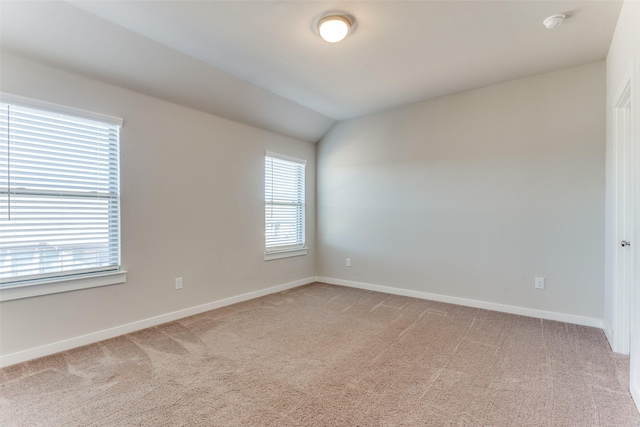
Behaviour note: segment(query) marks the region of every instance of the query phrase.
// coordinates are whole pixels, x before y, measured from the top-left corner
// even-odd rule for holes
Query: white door
[[[616,147],[616,233],[618,247],[615,251],[615,270],[614,275],[617,289],[616,306],[618,313],[617,320],[619,348],[621,352],[630,354],[630,388],[636,404],[640,404],[640,285],[640,269],[638,269],[640,253],[637,249],[640,241],[637,237],[640,225],[636,223],[636,212],[640,213],[637,181],[640,176],[637,172],[637,167],[640,163],[637,158],[640,153],[635,138],[633,102],[631,81],[629,80],[621,94],[616,105],[615,117]]]
[[[625,246],[628,252],[625,256],[625,264],[626,268],[625,279],[630,289],[631,304],[630,309],[630,390],[637,406],[640,410],[640,247],[640,221],[638,217],[640,213],[640,125],[637,118],[636,102],[631,89],[628,101],[623,105],[625,125],[624,129],[625,135],[625,149],[629,157],[627,181],[629,185],[629,198],[627,212],[629,225],[627,231],[634,240],[631,246]]]
[[[615,160],[616,164],[615,187],[615,237],[613,282],[615,287],[615,308],[613,346],[615,351],[625,354],[630,354],[632,317],[633,277],[633,253],[635,248],[640,242],[632,246],[634,220],[632,162],[632,133],[631,86],[629,80],[619,97],[615,109]]]

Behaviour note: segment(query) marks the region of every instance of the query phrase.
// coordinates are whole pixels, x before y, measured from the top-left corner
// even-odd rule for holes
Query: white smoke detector
[[[566,19],[566,15],[564,14],[558,14],[550,16],[543,21],[543,25],[548,29],[553,29],[559,26]]]

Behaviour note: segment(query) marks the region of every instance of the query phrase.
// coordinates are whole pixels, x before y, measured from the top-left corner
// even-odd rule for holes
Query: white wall
[[[318,276],[527,308],[602,319],[604,268],[605,64],[601,62],[526,78],[337,124],[317,146]],[[547,279],[547,290],[534,290],[534,275]],[[352,258],[352,268],[345,267],[345,257]]]
[[[7,355],[179,310],[315,276],[315,148],[312,144],[277,135],[34,63],[3,52],[1,65],[0,84],[2,91],[124,118],[121,134],[122,263],[128,274],[127,284],[123,284],[0,303],[0,354]],[[307,240],[310,248],[309,255],[265,262],[263,258],[264,246],[264,159],[265,149],[307,160]],[[175,291],[174,277],[184,277],[184,289]]]
[[[597,63],[509,82],[342,123],[335,127],[317,147],[88,79],[3,53],[0,72],[2,91],[125,118],[122,134],[122,195],[123,267],[130,272],[125,284],[0,303],[0,355],[11,354],[268,287],[322,276],[601,319],[603,314],[604,137],[604,63]],[[263,262],[263,158],[265,149],[307,159],[307,236],[309,256]],[[318,267],[315,248],[315,150],[318,156]],[[546,291],[533,290],[533,277],[537,275],[547,278]],[[173,287],[173,278],[183,276],[186,288],[178,292]],[[353,267],[345,268],[344,258],[352,257]]]

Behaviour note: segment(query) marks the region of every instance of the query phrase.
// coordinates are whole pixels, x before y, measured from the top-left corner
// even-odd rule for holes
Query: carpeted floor
[[[1,370],[0,375],[0,425],[5,426],[182,426],[490,426],[552,425],[557,426],[640,426],[640,418],[628,391],[628,358],[611,352],[602,331],[597,329],[317,283],[213,311]]]

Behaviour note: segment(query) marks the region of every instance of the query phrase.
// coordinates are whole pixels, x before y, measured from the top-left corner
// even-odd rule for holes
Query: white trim
[[[303,279],[232,297],[172,312],[103,330],[25,350],[0,356],[0,367],[4,367],[79,347],[158,325],[208,311],[282,291],[312,283],[316,281],[316,276]]]
[[[277,251],[265,252],[264,255],[264,261],[286,258],[307,255],[308,251],[308,248],[300,248],[281,250]]]
[[[601,319],[555,312],[527,308],[483,301],[451,296],[404,289],[358,282],[324,277],[317,277],[317,281],[324,283],[368,290],[385,293],[454,304],[471,307],[537,318],[557,321],[580,325],[595,327],[603,329],[604,323]]]
[[[73,291],[83,289],[105,286],[126,283],[126,271],[108,271],[99,273],[61,277],[29,281],[10,286],[6,286],[0,287],[0,301],[8,301],[44,295]]]
[[[123,119],[121,118],[71,107],[49,102],[3,92],[0,92],[0,101],[6,103],[31,108],[41,109],[67,115],[70,115],[87,119],[101,122],[122,127],[123,123]]]

